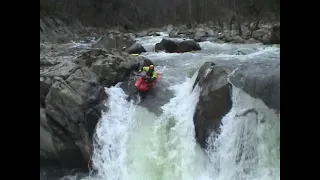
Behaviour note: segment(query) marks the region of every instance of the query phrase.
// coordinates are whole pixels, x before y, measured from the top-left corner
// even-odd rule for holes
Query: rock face
[[[70,42],[72,40],[81,40],[88,41],[87,37],[97,37],[103,35],[101,34],[105,34],[104,30],[98,30],[95,28],[89,28],[84,26],[80,21],[76,20],[72,20],[61,15],[53,13],[49,13],[45,11],[41,11],[41,6],[40,8],[40,42],[64,43]]]
[[[40,164],[52,164],[64,167],[85,167],[90,157],[91,149],[92,136],[95,126],[99,119],[103,108],[103,101],[106,97],[103,86],[99,83],[98,78],[94,73],[90,71],[88,67],[78,67],[71,63],[64,66],[61,65],[51,72],[45,72],[40,75]]]
[[[243,89],[247,93],[251,95],[252,97],[261,99],[268,107],[275,110],[280,111],[280,61],[254,61],[252,62],[247,62],[243,63],[237,67],[238,69],[230,76],[230,80],[234,86]]]
[[[213,63],[208,62],[203,65],[199,70],[194,86],[198,83],[201,88],[199,99],[194,116],[194,122],[195,126],[196,138],[200,145],[204,148],[206,147],[206,141],[212,131],[217,132],[219,128],[221,120],[230,110],[232,106],[232,86],[227,79],[228,73],[226,68],[219,66],[217,66]]]
[[[170,53],[182,53],[186,52],[197,51],[201,50],[201,49],[200,45],[196,42],[191,40],[181,41],[182,42],[177,42],[167,39],[161,39],[163,40],[155,45],[155,50],[156,52],[160,51],[164,51]]]
[[[40,12],[40,41],[48,41],[62,43],[67,42],[70,40],[70,36],[77,36],[77,32],[71,28],[69,28],[66,24],[71,22],[64,22],[57,16],[52,16],[46,13],[42,12]],[[77,28],[79,31],[85,28],[78,22],[75,22],[74,26],[78,26]]]
[[[107,50],[117,49],[118,50],[122,50],[123,47],[128,47],[134,44],[135,42],[132,38],[131,36],[118,32],[110,32],[105,36],[103,37],[97,42],[90,47],[95,48],[103,48]]]
[[[153,64],[149,59],[139,56],[133,56],[128,54],[124,52],[114,51],[108,51],[100,49],[90,50],[85,52],[76,59],[75,58],[75,63],[88,66],[98,77],[103,86],[111,86],[116,84],[122,81],[129,76],[132,70],[139,69],[139,66],[145,64]]]
[[[131,56],[124,52],[112,51],[112,52],[100,49],[93,49],[82,52],[72,63],[70,56],[66,55],[65,58],[57,53],[52,52],[51,55],[57,54],[57,57],[40,57],[40,95],[40,164],[45,165],[56,165],[60,167],[75,168],[86,168],[92,152],[92,137],[97,123],[101,116],[101,112],[107,108],[103,105],[107,97],[105,91],[104,86],[108,87],[126,79],[132,70],[139,68],[140,65],[152,63],[149,59],[136,56]],[[65,50],[66,53],[74,53],[70,50]],[[41,63],[47,61],[51,63]]]
[[[220,61],[206,62],[200,69],[196,80],[194,86],[198,83],[201,88],[199,99],[194,116],[194,121],[197,141],[204,149],[206,146],[206,142],[208,135],[215,131],[215,133],[219,133],[219,127],[223,116],[229,112],[232,104],[231,87],[227,80],[228,73],[229,75],[230,81],[234,86],[243,90],[251,96],[262,100],[268,107],[277,111],[280,111],[280,61],[273,60],[267,61],[253,60],[245,62],[237,60],[230,60],[228,61]]]
[[[132,45],[128,48],[126,48],[126,52],[130,54],[140,54],[144,52],[147,52],[144,47],[140,44],[138,43],[136,43]]]

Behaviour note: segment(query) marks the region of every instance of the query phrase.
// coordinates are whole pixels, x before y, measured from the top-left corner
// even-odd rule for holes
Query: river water
[[[193,121],[193,116],[200,91],[198,87],[192,90],[197,71],[204,62],[212,60],[221,60],[226,61],[236,59],[242,61],[248,61],[258,59],[262,61],[280,61],[280,46],[266,46],[259,44],[222,44],[211,42],[200,42],[201,51],[192,53],[172,54],[161,52],[157,53],[153,52],[154,45],[168,35],[161,32],[162,36],[154,37],[144,37],[138,39],[148,52],[141,54],[156,63],[156,71],[162,74],[161,83],[165,83],[172,92],[170,101],[161,107],[162,113],[157,115],[147,109],[126,100],[127,94],[117,85],[106,90],[109,96],[107,105],[111,110],[104,114],[97,126],[95,150],[92,158],[93,164],[98,171],[98,175],[90,176],[66,176],[61,179],[93,179],[116,180],[276,180],[280,179],[280,115],[270,109],[260,100],[252,98],[241,90],[234,87],[233,94],[233,108],[222,120],[221,134],[217,137],[212,136],[208,149],[202,150],[196,142]],[[243,116],[236,115],[253,106],[260,113]]]

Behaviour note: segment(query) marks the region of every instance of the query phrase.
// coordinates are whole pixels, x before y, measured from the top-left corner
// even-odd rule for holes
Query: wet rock
[[[208,62],[203,65],[200,69],[194,85],[198,84],[201,88],[199,99],[194,116],[194,120],[196,136],[197,141],[204,149],[206,146],[206,141],[209,136],[213,131],[218,132],[222,118],[229,112],[232,106],[232,85],[227,81],[228,75],[228,70],[221,66],[217,66],[213,63]]]
[[[252,39],[253,38],[257,40],[261,41],[267,38],[269,31],[269,30],[265,28],[263,29],[259,29],[255,31],[253,31],[252,35]]]
[[[196,42],[191,40],[187,40],[177,43],[178,45],[176,52],[179,53],[189,52],[194,51],[200,51],[201,49],[200,45]]]
[[[179,42],[174,41],[169,39],[161,39],[163,40],[155,45],[155,50],[156,52],[160,51],[164,51],[170,53],[182,53],[186,52],[197,51],[201,50],[201,49],[200,45],[196,42],[192,40],[187,40]]]
[[[234,54],[237,55],[245,55],[245,53],[241,51],[238,51]]]
[[[264,44],[280,44],[280,25],[274,25],[272,28],[270,35],[266,38],[268,40],[264,41]]]
[[[56,68],[54,73],[45,73],[41,74],[40,83],[40,91],[43,97],[45,95],[45,108],[40,108],[40,164],[47,164],[73,168],[78,167],[86,167],[88,160],[89,160],[92,148],[92,134],[94,130],[95,126],[88,126],[88,124],[97,123],[100,117],[106,95],[103,87],[98,80],[98,77],[86,67],[76,67],[64,75],[65,69],[61,66]],[[97,108],[98,106],[100,111],[95,111],[95,115],[92,115],[92,111]],[[61,69],[62,73],[59,73],[59,68]],[[50,91],[47,90],[51,84]],[[46,80],[50,77],[50,81]]]
[[[139,56],[133,56],[121,51],[109,51],[101,49],[93,49],[84,51],[73,61],[69,58],[59,64],[47,66],[40,66],[40,163],[43,165],[54,165],[62,167],[77,168],[87,168],[87,164],[92,152],[92,137],[97,123],[101,116],[101,112],[105,110],[104,102],[107,98],[104,87],[105,86],[109,87],[119,82],[126,80],[131,72],[138,69],[143,65],[154,64],[149,59]]]
[[[272,60],[274,61],[255,61],[243,63],[237,66],[237,70],[230,76],[230,81],[237,87],[242,89],[251,96],[255,98],[261,99],[268,107],[275,110],[280,111],[280,61]]]
[[[205,148],[208,135],[213,132],[219,135],[219,128],[222,117],[229,112],[232,103],[231,94],[231,86],[226,79],[229,77],[230,82],[236,87],[241,89],[251,96],[262,100],[268,107],[277,111],[280,111],[280,61],[268,61],[252,60],[244,62],[237,60],[222,61],[217,60],[210,62],[206,62],[200,69],[194,85],[198,82],[201,87],[201,91],[198,104],[194,115],[194,119],[196,135],[197,140],[201,146]]]
[[[126,52],[130,54],[140,54],[144,52],[147,52],[144,47],[140,44],[138,43],[136,43],[130,46],[130,47],[126,49]]]
[[[133,56],[128,54],[124,52],[116,51],[108,51],[100,49],[94,49],[85,52],[75,59],[75,63],[88,66],[98,77],[103,86],[109,87],[125,80],[129,76],[132,71],[139,69],[140,66],[147,64],[154,64],[150,60],[144,57],[140,56]]]
[[[157,32],[151,32],[147,34],[150,36],[162,36]]]
[[[161,42],[157,43],[155,46],[155,50],[156,52],[161,51],[163,51],[171,53],[177,52],[176,51],[178,47],[177,43],[171,40],[167,39],[162,39]]]
[[[95,48],[103,48],[107,50],[117,49],[118,50],[122,50],[123,47],[128,47],[134,44],[135,42],[131,37],[130,35],[126,35],[122,33],[118,32],[109,32],[109,34],[105,36],[104,36],[97,42],[90,47]]]

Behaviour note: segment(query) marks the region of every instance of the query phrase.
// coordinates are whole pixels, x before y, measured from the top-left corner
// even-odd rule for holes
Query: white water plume
[[[197,146],[194,137],[193,115],[199,94],[199,87],[196,87],[192,92],[192,87],[194,80],[188,79],[186,82],[175,87],[177,93],[175,98],[171,99],[171,101],[163,107],[164,111],[163,115],[156,121],[152,138],[152,157],[159,170],[161,170],[157,179],[165,180],[179,180],[177,179],[186,180],[192,180],[200,174],[199,170],[200,166],[196,166],[202,164],[200,159],[203,155]]]
[[[94,166],[99,172],[97,177],[100,179],[115,180],[195,180],[200,175],[205,161],[204,154],[197,145],[194,138],[194,134],[193,115],[198,98],[200,89],[196,86],[192,91],[192,87],[195,77],[194,77],[175,87],[176,97],[163,107],[164,113],[159,117],[143,108],[124,101],[126,97],[122,90],[116,87],[109,88],[107,91],[109,97],[107,105],[110,109],[103,117],[100,122],[96,133],[97,137],[96,140],[98,143],[95,147],[94,158],[93,156]]]
[[[233,90],[233,106],[231,110],[222,120],[221,132],[218,137],[212,135],[209,141],[208,153],[212,164],[211,165],[207,172],[213,180],[276,180],[280,179],[280,114],[268,108],[261,100],[253,98],[243,91],[234,87]]]
[[[114,87],[108,89],[109,98],[108,102],[109,112],[103,116],[97,130],[97,143],[93,159],[95,167],[99,172],[97,178],[109,180],[259,180],[280,180],[280,115],[271,110],[260,100],[253,98],[238,88],[233,87],[233,106],[231,110],[222,120],[221,133],[217,136],[209,137],[209,146],[206,153],[196,144],[193,120],[194,109],[198,99],[200,89],[197,85],[193,91],[192,87],[195,76],[193,78],[173,87],[176,94],[163,108],[163,114],[159,117],[142,107],[136,106],[126,101],[126,96],[120,88]]]
[[[125,164],[125,159],[127,156],[126,147],[130,129],[130,125],[134,123],[132,117],[134,111],[134,107],[133,103],[128,103],[126,100],[126,96],[122,89],[118,87],[112,87],[106,90],[109,96],[107,106],[109,111],[103,114],[102,118],[97,126],[96,130],[96,134],[93,158],[92,159],[94,168],[99,170],[98,173],[98,177],[105,178],[109,180],[113,180],[126,179],[127,171]]]

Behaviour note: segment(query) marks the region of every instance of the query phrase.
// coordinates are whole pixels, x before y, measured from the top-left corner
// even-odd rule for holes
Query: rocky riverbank
[[[107,98],[104,87],[109,87],[119,82],[123,81],[129,76],[130,72],[140,64],[149,63],[149,60],[138,56],[130,56],[129,54],[115,50],[111,51],[100,49],[93,49],[89,48],[80,50],[76,47],[71,47],[67,45],[49,44],[42,44],[40,54],[40,164],[44,164],[56,165],[62,167],[86,167],[91,155],[92,147],[92,138],[96,124],[101,116],[102,111],[108,108],[104,106],[104,102]]]
[[[215,24],[211,22],[204,24],[195,25],[194,27],[188,29],[186,25],[178,25],[176,26],[170,25],[158,28],[152,28],[138,32],[128,32],[122,28],[118,27],[108,28],[110,29],[87,27],[80,22],[75,20],[71,21],[55,14],[48,14],[40,11],[40,42],[46,42],[44,41],[63,43],[69,42],[72,40],[81,40],[88,41],[87,37],[97,38],[106,36],[108,41],[110,38],[124,41],[128,44],[132,45],[133,38],[148,36],[160,36],[159,32],[163,32],[168,33],[170,38],[185,38],[193,40],[197,42],[210,41],[225,43],[252,43],[275,44],[280,44],[280,22],[262,22],[258,23],[250,22],[252,23],[246,22],[241,25],[241,29],[225,25],[223,26]],[[124,44],[122,43],[115,45],[119,48],[122,48]],[[98,44],[94,47],[103,47]],[[103,42],[107,40],[102,37]],[[114,40],[112,44],[116,44]],[[109,47],[113,45],[108,44]]]
[[[241,29],[239,32],[239,28],[230,28],[230,26],[224,25],[224,27],[219,26],[209,22],[210,23],[196,25],[192,28],[189,28],[185,25],[176,26],[170,25],[157,29],[153,28],[134,34],[138,37],[145,36],[157,36],[159,31],[168,33],[170,38],[186,38],[194,40],[197,42],[209,41],[213,42],[228,43],[252,43],[275,44],[280,44],[280,22],[270,22],[250,23],[244,23],[241,25]]]

